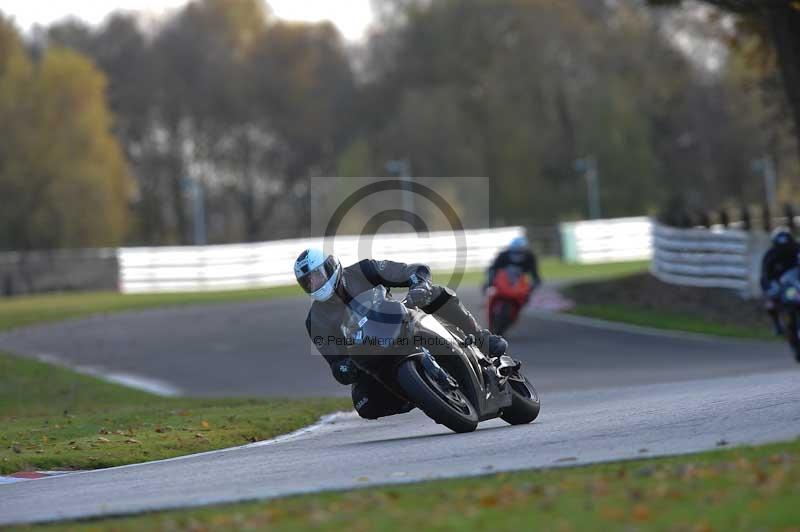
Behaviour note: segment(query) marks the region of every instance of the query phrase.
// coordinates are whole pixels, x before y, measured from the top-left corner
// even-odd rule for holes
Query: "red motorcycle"
[[[492,284],[487,291],[487,308],[489,329],[495,334],[502,335],[516,320],[522,307],[528,302],[532,288],[531,283],[527,276],[515,268],[506,268],[496,272]]]

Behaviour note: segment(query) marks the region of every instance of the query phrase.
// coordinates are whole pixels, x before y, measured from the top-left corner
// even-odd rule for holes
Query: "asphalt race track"
[[[334,381],[327,367],[308,338],[304,323],[310,301],[301,297],[260,302],[166,309],[112,315],[27,328],[0,334],[0,351],[17,352],[146,385],[154,383],[174,392],[196,396],[326,396],[347,394],[349,390]],[[628,331],[577,325],[572,318],[531,311],[508,334],[513,355],[524,362],[528,375],[542,392],[665,382],[796,369],[792,356],[783,343],[742,342],[671,335],[632,334]],[[467,306],[483,319],[478,290],[471,286],[459,291]]]
[[[165,461],[0,485],[0,524],[118,514],[414,480],[698,451],[718,446],[786,440],[800,435],[800,368],[782,343],[740,342],[603,327],[579,320],[530,312],[509,336],[514,352],[542,394],[542,416],[532,426],[510,427],[499,421],[483,423],[475,434],[455,435],[416,412],[372,422],[345,415],[275,441]],[[305,300],[286,300],[121,314],[21,330],[0,335],[0,350],[43,356],[87,370],[161,385],[167,390],[196,395],[327,395],[349,391],[335,383],[304,334]],[[477,291],[464,290],[466,303],[477,303]]]

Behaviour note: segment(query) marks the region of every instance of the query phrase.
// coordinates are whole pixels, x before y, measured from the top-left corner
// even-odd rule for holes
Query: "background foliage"
[[[767,154],[777,163],[783,200],[794,199],[798,144],[792,124],[793,97],[774,11],[754,10],[744,2],[697,2],[558,0],[382,0],[374,4],[379,18],[366,43],[345,43],[333,25],[288,23],[276,19],[262,0],[196,0],[166,20],[146,25],[132,14],[114,14],[99,28],[68,20],[35,32],[23,41],[7,20],[0,31],[0,119],[5,133],[0,148],[0,248],[72,247],[126,242],[136,244],[190,243],[191,237],[190,181],[203,187],[212,243],[298,236],[308,231],[308,176],[385,176],[387,160],[406,158],[417,176],[492,176],[496,223],[540,224],[587,216],[585,181],[575,167],[575,159],[594,155],[600,168],[603,215],[645,214],[668,204],[691,210],[764,202],[763,182],[750,163]],[[794,10],[789,3],[777,2],[773,8]]]

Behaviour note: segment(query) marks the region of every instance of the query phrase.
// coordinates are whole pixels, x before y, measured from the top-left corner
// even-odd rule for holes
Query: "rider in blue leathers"
[[[511,267],[515,268],[524,275],[529,275],[531,279],[533,289],[539,286],[542,281],[538,269],[538,262],[536,257],[531,249],[527,238],[523,237],[517,237],[512,240],[508,247],[497,255],[487,272],[487,277],[483,289],[484,293],[493,284],[496,273],[503,269]]]
[[[762,258],[760,284],[765,297],[766,309],[772,320],[777,335],[782,335],[784,331],[780,321],[779,306],[782,287],[781,279],[788,271],[798,268],[798,253],[800,253],[800,246],[788,229],[780,228],[774,231],[772,237],[772,245]]]

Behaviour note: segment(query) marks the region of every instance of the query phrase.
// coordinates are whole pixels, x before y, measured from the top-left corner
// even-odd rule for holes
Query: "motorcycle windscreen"
[[[402,332],[404,321],[407,315],[407,309],[403,304],[387,297],[385,288],[380,286],[361,294],[355,298],[348,304],[351,315],[348,326],[350,337],[357,345],[379,349],[395,346]]]

